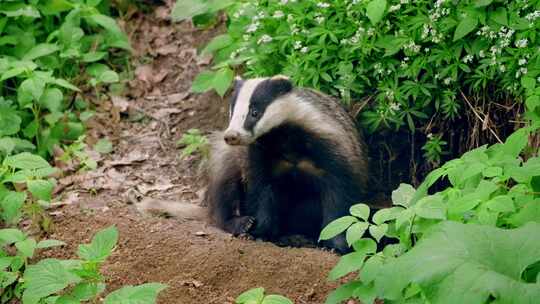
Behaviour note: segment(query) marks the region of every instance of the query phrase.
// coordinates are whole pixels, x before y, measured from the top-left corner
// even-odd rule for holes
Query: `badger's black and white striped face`
[[[224,140],[231,145],[247,145],[251,143],[263,134],[280,124],[287,115],[283,112],[287,107],[283,105],[288,101],[283,97],[292,91],[292,84],[289,79],[282,76],[277,76],[270,78],[259,78],[243,80],[237,79],[235,85],[235,91],[230,104],[230,110],[229,114],[230,120],[229,125],[224,134]]]

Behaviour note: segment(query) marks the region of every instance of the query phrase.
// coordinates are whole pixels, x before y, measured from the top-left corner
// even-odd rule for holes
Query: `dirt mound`
[[[199,175],[197,157],[181,158],[176,143],[183,133],[190,128],[197,128],[205,132],[220,129],[225,125],[227,102],[212,93],[197,95],[188,91],[197,72],[209,64],[196,57],[197,49],[222,29],[218,28],[203,31],[193,28],[190,23],[171,24],[167,19],[169,7],[160,7],[150,15],[140,15],[123,24],[130,36],[136,52],[134,75],[124,96],[113,96],[96,104],[96,114],[89,123],[88,142],[95,142],[98,138],[107,137],[113,144],[113,153],[104,155],[92,153],[99,165],[97,170],[59,179],[58,200],[51,211],[55,224],[51,238],[62,240],[69,244],[66,248],[47,251],[44,255],[65,258],[73,258],[77,244],[88,242],[96,231],[110,225],[116,225],[120,232],[119,245],[104,267],[110,291],[126,284],[138,284],[148,282],[161,282],[170,285],[159,297],[159,303],[232,303],[235,296],[250,288],[261,286],[271,293],[278,293],[289,297],[297,303],[323,303],[326,296],[336,286],[326,281],[327,273],[337,261],[338,256],[319,249],[279,247],[270,243],[237,239],[208,225],[203,221],[182,221],[140,215],[131,203],[148,198],[179,201],[200,205],[206,182]]]

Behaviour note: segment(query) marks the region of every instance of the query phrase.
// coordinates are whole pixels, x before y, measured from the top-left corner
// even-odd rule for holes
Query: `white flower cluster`
[[[381,63],[377,62],[379,63],[377,63],[373,66],[376,74],[382,74],[384,73],[384,69],[382,67]]]
[[[309,49],[307,46],[303,46],[301,41],[297,40],[293,43],[293,48],[296,50],[300,50],[300,52],[305,53],[306,53],[310,50]]]
[[[434,22],[438,20],[442,17],[446,16],[450,14],[450,8],[447,8],[443,7],[445,0],[437,0],[434,5],[434,9],[430,10],[428,14],[429,14],[430,18],[431,21]]]
[[[401,4],[395,4],[397,5],[393,5],[389,7],[388,12],[392,12],[397,11],[401,8]]]
[[[273,15],[273,18],[278,19],[282,19],[280,18],[284,17],[284,15],[283,11],[279,10],[276,10]]]
[[[242,47],[234,51],[230,54],[230,59],[235,59],[240,53],[244,52],[247,48],[246,47]]]
[[[401,106],[399,103],[393,102],[389,104],[389,108],[391,112],[395,112],[400,110],[400,106]]]
[[[326,2],[318,2],[317,5],[317,7],[322,8],[326,8],[330,7],[330,4]]]
[[[352,44],[353,45],[358,43],[361,37],[366,31],[363,27],[359,27],[353,36],[348,39],[343,39],[339,42],[344,45],[348,44]]]
[[[257,31],[260,25],[260,20],[266,17],[264,13],[265,12],[259,12],[258,14],[252,17],[252,23],[247,26],[246,31],[248,33],[253,33]]]
[[[394,100],[394,91],[390,90],[388,90],[385,92],[385,96],[386,96],[388,100]]]
[[[515,46],[519,48],[523,48],[527,47],[528,43],[528,41],[525,37],[524,39],[522,39],[515,41]]]
[[[433,42],[434,43],[439,43],[443,40],[444,36],[443,34],[439,32],[430,24],[424,24],[423,27],[422,36],[421,34],[421,39],[426,40],[429,36],[429,40]]]
[[[272,37],[266,34],[265,34],[261,36],[257,42],[257,44],[269,43],[270,42],[273,40]]]
[[[322,24],[324,22],[325,18],[321,13],[316,13],[315,16],[315,18],[314,18],[318,24]]]
[[[408,62],[410,59],[409,57],[404,57],[400,64],[400,67],[404,69],[408,67],[408,65],[409,67]]]
[[[536,21],[536,19],[540,18],[540,10],[535,10],[535,11],[526,15],[525,17],[528,21],[532,23]]]
[[[515,78],[518,78],[528,73],[528,69],[526,67],[522,67],[520,68],[516,71]]]
[[[415,43],[412,39],[410,42],[405,44],[403,47],[404,50],[406,50],[410,51],[414,53],[416,53],[420,52],[421,48],[421,46],[416,44]]]
[[[281,5],[285,5],[289,3],[290,1],[290,3],[294,3],[298,1],[296,0],[281,0],[280,3]]]
[[[473,55],[469,54],[467,55],[464,57],[463,57],[462,61],[467,64],[468,63],[472,62],[474,58]]]

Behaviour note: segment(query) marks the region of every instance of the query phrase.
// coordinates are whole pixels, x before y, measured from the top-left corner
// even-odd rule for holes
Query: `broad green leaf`
[[[389,208],[384,208],[377,211],[374,215],[372,220],[375,224],[379,225],[388,221],[396,219],[399,215],[404,209],[400,207],[393,207]]]
[[[99,80],[104,83],[114,83],[119,81],[119,75],[115,72],[111,70],[107,71],[106,71],[100,75]]]
[[[370,225],[369,230],[370,234],[378,243],[381,239],[386,233],[388,229],[388,224],[382,224],[380,225]]]
[[[230,86],[232,83],[234,76],[234,72],[229,68],[223,68],[219,70],[218,70],[214,76],[213,85],[214,88],[218,94],[222,97],[223,97],[227,90]]]
[[[446,205],[442,202],[442,198],[437,195],[432,195],[434,196],[429,196],[422,199],[416,204],[414,210],[415,214],[423,218],[430,219],[446,219]]]
[[[457,26],[455,31],[453,41],[456,41],[464,37],[475,29],[478,23],[478,18],[475,16],[468,15],[464,18],[463,18]]]
[[[280,295],[267,295],[269,296],[265,296],[262,302],[262,304],[293,304],[293,302],[285,297]]]
[[[39,7],[41,12],[45,15],[52,15],[71,10],[73,7],[73,5],[70,1],[66,0],[48,0],[44,1],[40,1],[40,3]]]
[[[536,84],[536,80],[532,77],[522,77],[521,80],[521,84],[524,88],[528,90],[532,90],[535,88]]]
[[[113,149],[112,143],[107,139],[105,138],[103,138],[99,140],[98,141],[94,146],[93,149],[98,152],[102,154],[106,154],[110,153]]]
[[[205,92],[213,88],[213,80],[215,76],[216,72],[210,71],[204,71],[200,73],[199,73],[195,79],[192,84],[191,90],[194,92],[199,93]]]
[[[535,222],[540,224],[540,198],[535,200],[528,203],[520,209],[514,214],[509,217],[508,222],[515,227],[519,227],[529,222]]]
[[[508,23],[507,10],[503,7],[499,7],[494,11],[492,12],[490,16],[492,20],[502,25],[508,25]]]
[[[90,244],[84,245],[79,245],[78,254],[81,259],[88,261],[103,262],[112,252],[113,249],[116,245],[118,238],[118,232],[116,227],[112,226],[97,232]]]
[[[215,37],[211,40],[201,52],[201,55],[206,55],[211,54],[218,50],[222,49],[232,44],[233,40],[229,34],[223,34]]]
[[[325,304],[339,304],[343,303],[343,301],[351,298],[353,294],[353,292],[359,287],[363,284],[359,281],[354,281],[342,285],[330,293],[326,299]]]
[[[10,191],[0,202],[0,206],[2,210],[1,215],[2,219],[8,223],[16,223],[19,219],[21,215],[21,210],[23,205],[26,200],[27,196],[26,192],[20,192]]]
[[[100,60],[107,56],[107,52],[90,52],[92,53],[87,53],[82,56],[81,60],[84,62],[90,63],[91,62],[95,62]]]
[[[531,95],[533,96],[528,97],[525,102],[527,109],[531,110],[529,111],[533,111],[538,107],[540,107],[540,96],[536,95]]]
[[[34,254],[34,252],[36,248],[36,241],[32,238],[27,238],[27,239],[15,243],[15,246],[25,259],[26,258],[32,258]]]
[[[387,1],[385,0],[371,0],[367,6],[366,11],[367,16],[370,20],[373,25],[374,25],[381,21],[384,15],[386,9]]]
[[[20,169],[26,169],[33,170],[31,169],[51,168],[48,162],[40,156],[32,154],[28,152],[23,152],[18,154],[11,156],[5,159],[4,164],[10,167]]]
[[[33,101],[39,101],[44,91],[45,87],[45,82],[41,79],[37,77],[32,77],[23,81],[17,90],[17,99],[22,108]]]
[[[101,283],[90,283],[84,282],[76,285],[73,289],[71,293],[74,297],[80,301],[86,301],[90,300],[94,298],[105,290],[105,284]]]
[[[81,90],[79,89],[64,79],[55,79],[54,82],[55,84],[64,88],[79,92]]]
[[[484,169],[482,173],[484,177],[493,177],[502,175],[503,171],[502,168],[498,167],[488,167]]]
[[[41,249],[53,247],[62,246],[67,245],[63,242],[58,240],[51,239],[49,240],[43,240],[38,243],[36,247],[36,248]]]
[[[345,216],[336,219],[331,222],[325,227],[323,229],[320,234],[319,240],[327,240],[332,238],[336,236],[344,231],[350,226],[354,223],[358,222],[358,219],[352,216]]]
[[[57,88],[47,88],[44,92],[39,101],[40,104],[51,112],[59,112],[62,110],[63,106],[63,95],[61,91]]]
[[[174,21],[178,22],[207,12],[209,8],[207,1],[187,0],[182,1],[177,1],[171,13],[171,17]]]
[[[507,195],[501,195],[495,197],[486,203],[486,207],[491,210],[493,211],[500,212],[511,212],[515,211],[515,208],[514,203],[511,197]]]
[[[0,229],[0,239],[1,245],[10,245],[17,242],[22,241],[26,238],[25,234],[20,230],[18,229],[8,228],[6,229]]]
[[[58,51],[59,47],[55,44],[46,43],[42,43],[37,45],[28,51],[23,58],[23,60],[34,60],[41,57],[46,56]]]
[[[2,137],[4,138],[0,138],[0,154],[2,154],[4,156],[11,154],[15,148],[15,143],[13,139],[14,138],[6,137]]]
[[[246,291],[239,295],[236,299],[236,303],[241,304],[253,304],[251,303],[257,304],[261,302],[263,300],[264,296],[264,288],[260,287],[258,288],[254,288]]]
[[[494,1],[492,0],[476,0],[475,3],[475,7],[479,8],[480,7],[484,7],[489,5]]]
[[[364,204],[356,204],[352,206],[351,206],[349,212],[350,210],[351,215],[363,219],[364,221],[368,221],[370,212],[370,209],[368,205]]]
[[[414,195],[416,191],[411,185],[407,184],[401,183],[397,189],[393,191],[392,192],[392,201],[394,205],[400,205],[406,207],[408,207],[411,199]]]
[[[362,252],[353,252],[342,256],[336,266],[329,272],[328,278],[333,281],[338,279],[354,271],[358,270],[362,267],[366,254]]]
[[[47,180],[38,179],[34,180],[29,180],[26,184],[28,187],[28,189],[34,198],[40,200],[47,201],[47,202],[51,200],[52,191],[54,187],[54,183]]]
[[[2,136],[11,135],[15,134],[20,131],[20,127],[22,120],[20,116],[18,115],[16,111],[8,107],[0,106],[0,137]]]
[[[72,273],[57,259],[43,259],[36,264],[28,266],[24,273],[25,288],[22,299],[24,304],[36,304],[42,298],[46,297],[62,290],[72,284],[79,282],[81,279]]]
[[[500,303],[535,303],[540,296],[540,289],[537,284],[524,283],[520,278],[524,269],[540,260],[540,224],[530,223],[518,229],[508,230],[473,224],[462,224],[454,222],[443,222],[435,227],[420,240],[410,251],[395,259],[389,260],[383,265],[375,280],[375,285],[379,295],[385,298],[398,299],[409,284],[418,284],[425,292],[426,300],[432,303],[456,303],[465,304],[493,302]],[[519,247],[519,254],[515,253]]]
[[[507,157],[517,158],[521,152],[526,146],[528,142],[528,138],[529,132],[526,128],[521,128],[510,135],[506,140],[503,146],[504,151]]]
[[[148,283],[137,286],[126,286],[109,294],[103,301],[104,304],[128,304],[151,303],[155,303],[158,293],[167,287],[166,285],[157,283]]]
[[[369,225],[367,222],[358,222],[353,224],[347,229],[346,234],[346,239],[349,246],[350,246],[357,241],[362,238],[366,230],[368,229]]]

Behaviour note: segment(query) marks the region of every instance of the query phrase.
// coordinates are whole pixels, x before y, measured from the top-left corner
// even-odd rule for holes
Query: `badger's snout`
[[[232,145],[248,145],[250,142],[250,136],[246,134],[242,134],[241,132],[234,130],[226,130],[224,134],[224,140],[227,144]]]

